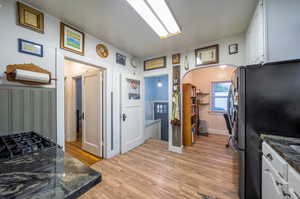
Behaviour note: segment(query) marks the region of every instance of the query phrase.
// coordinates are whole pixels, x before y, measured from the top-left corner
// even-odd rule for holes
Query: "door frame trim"
[[[146,92],[145,78],[157,77],[162,76],[168,76],[168,100],[163,101],[165,102],[168,102],[168,108],[169,106],[168,115],[168,120],[169,124],[170,124],[172,115],[172,82],[170,79],[172,76],[169,71],[163,72],[163,71],[160,73],[148,74],[144,74],[142,78],[143,82],[143,96],[145,96]],[[169,144],[169,150],[171,150],[172,144],[172,126],[173,125],[169,125],[168,132],[169,136],[168,146]],[[146,106],[145,102],[145,98],[143,98],[143,112],[145,112]],[[146,119],[145,114],[143,114],[143,120],[145,121]],[[154,105],[153,107],[153,116],[154,114]],[[145,124],[144,126],[144,131],[145,129]],[[161,102],[164,100],[160,100]]]
[[[103,112],[102,117],[102,158],[106,158],[109,156],[107,146],[108,146],[107,139],[107,128],[107,121],[108,111],[107,102],[108,85],[107,80],[108,82],[107,73],[108,73],[107,68],[101,66],[77,59],[67,56],[63,55],[63,71],[65,71],[65,66],[64,61],[67,60],[74,62],[79,63],[96,68],[100,70],[101,70],[102,74],[103,74],[102,77],[103,86],[102,91],[103,96],[102,101]],[[82,73],[74,74],[75,78],[77,74],[77,77]],[[73,76],[72,77],[72,81],[74,81],[73,80]],[[65,85],[65,82],[62,84]],[[73,87],[73,83],[74,82],[72,82],[72,85]],[[65,99],[65,96],[62,97]],[[63,76],[65,76],[64,74],[63,72]]]

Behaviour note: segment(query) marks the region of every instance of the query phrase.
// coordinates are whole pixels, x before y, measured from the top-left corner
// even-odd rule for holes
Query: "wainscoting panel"
[[[56,141],[56,115],[55,88],[44,88],[22,87],[1,86],[0,89],[0,135],[23,132],[29,131],[33,131],[42,135],[50,138]]]

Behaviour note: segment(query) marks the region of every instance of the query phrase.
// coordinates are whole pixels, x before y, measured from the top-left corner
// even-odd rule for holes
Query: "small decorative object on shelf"
[[[229,48],[229,53],[230,55],[238,53],[238,44],[236,43],[234,44],[230,44],[228,48]]]
[[[32,55],[36,56],[43,57],[43,45],[29,41],[27,41],[22,39],[18,39],[18,46],[19,52]]]
[[[18,15],[17,17],[18,21],[18,25],[28,28],[41,33],[44,33],[44,14],[41,12],[37,10],[19,2],[17,2],[17,11]]]
[[[96,51],[98,55],[99,56],[103,58],[107,58],[109,54],[108,50],[106,46],[102,44],[98,44],[96,47]]]
[[[219,45],[217,44],[218,45],[207,46],[209,47],[200,48],[195,50],[196,64],[198,66],[206,65],[211,64],[217,64],[219,61]]]
[[[180,64],[180,54],[179,53],[177,54],[172,55],[172,63],[173,65]]]
[[[126,56],[123,55],[119,53],[116,53],[116,63],[120,64],[125,66],[126,64]]]
[[[60,28],[60,47],[65,50],[78,54],[83,56],[84,54],[85,37],[84,33],[79,31],[74,28],[63,23],[61,23]]]

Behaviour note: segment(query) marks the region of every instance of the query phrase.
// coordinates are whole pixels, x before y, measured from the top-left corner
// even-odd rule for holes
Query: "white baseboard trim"
[[[183,151],[183,146],[179,147],[171,145],[169,145],[169,151],[178,153],[182,153]]]
[[[209,127],[208,132],[208,133],[213,134],[214,134],[229,135],[228,130],[224,130],[214,129],[210,129]]]

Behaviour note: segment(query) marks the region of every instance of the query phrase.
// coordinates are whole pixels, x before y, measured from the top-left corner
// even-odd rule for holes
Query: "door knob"
[[[122,115],[122,121],[124,122],[126,120],[127,116],[124,112]]]

